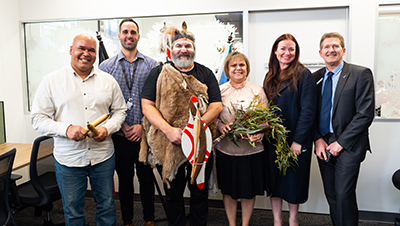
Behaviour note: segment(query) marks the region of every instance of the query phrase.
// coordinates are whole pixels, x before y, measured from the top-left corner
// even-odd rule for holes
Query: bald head
[[[80,34],[74,37],[72,45],[74,45],[77,41],[82,40],[89,40],[93,42],[95,45],[96,43],[96,41],[91,35],[87,34]]]
[[[71,65],[75,71],[80,76],[84,78],[85,77],[90,74],[94,63],[96,59],[96,55],[97,45],[96,40],[91,36],[87,34],[80,34],[75,37],[72,44],[70,48],[71,61]]]

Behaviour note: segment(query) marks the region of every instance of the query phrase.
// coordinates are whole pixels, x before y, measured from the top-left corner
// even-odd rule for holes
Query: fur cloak
[[[177,127],[183,130],[187,124],[189,119],[189,105],[190,97],[194,95],[199,98],[201,93],[208,101],[207,86],[196,79],[194,76],[181,73],[169,64],[164,64],[163,68],[158,78],[157,82],[155,107],[161,114],[164,119],[173,127]],[[183,152],[181,146],[170,142],[164,133],[150,124],[146,118],[143,122],[144,131],[142,136],[140,153],[139,154],[139,160],[153,165],[158,164],[163,166],[162,177],[164,182],[169,186],[168,180],[171,181],[175,178],[178,168],[187,161],[186,157]],[[213,133],[215,130],[215,121],[208,125]],[[186,89],[183,87],[184,81],[183,76],[188,86]],[[200,112],[202,116],[206,109]]]

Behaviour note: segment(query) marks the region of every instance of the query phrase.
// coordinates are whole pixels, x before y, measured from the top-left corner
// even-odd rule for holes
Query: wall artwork
[[[378,117],[390,119],[400,119],[400,66],[399,62],[400,58],[400,11],[397,13],[380,13],[379,16],[378,21],[376,65],[375,81],[376,83],[375,88],[376,94],[376,116]]]

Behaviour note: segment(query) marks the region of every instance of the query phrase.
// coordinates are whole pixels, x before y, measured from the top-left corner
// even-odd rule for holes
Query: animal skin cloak
[[[164,64],[163,68],[158,78],[157,82],[155,107],[158,109],[164,119],[172,126],[184,129],[189,120],[189,105],[190,97],[194,95],[198,97],[201,93],[208,101],[207,86],[196,79],[194,76],[181,73],[169,64]],[[139,154],[139,160],[153,165],[158,164],[163,166],[162,176],[164,182],[169,186],[168,180],[173,181],[178,169],[183,163],[187,161],[186,157],[183,152],[181,146],[170,142],[164,133],[150,124],[146,117],[143,124],[144,131],[142,136],[140,153]],[[213,133],[215,132],[215,120],[212,125],[208,125]],[[183,75],[188,86],[185,90],[183,86],[184,81],[182,77]],[[202,116],[206,109],[200,109]]]

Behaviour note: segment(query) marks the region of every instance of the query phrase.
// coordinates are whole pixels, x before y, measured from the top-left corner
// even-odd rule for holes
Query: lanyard
[[[131,81],[129,85],[129,81],[126,73],[125,67],[123,63],[123,60],[120,61],[120,62],[124,76],[125,76],[126,84],[129,90],[130,96],[131,98],[131,91],[133,86],[135,75],[138,65],[139,58],[135,63],[135,67],[133,71]]]

